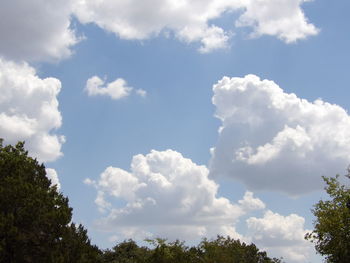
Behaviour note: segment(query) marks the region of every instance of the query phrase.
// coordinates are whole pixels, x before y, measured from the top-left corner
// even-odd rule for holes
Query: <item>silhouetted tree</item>
[[[43,164],[39,164],[37,160],[28,156],[28,152],[24,148],[24,143],[20,142],[15,146],[3,146],[3,140],[0,138],[0,262],[40,262],[97,262],[89,260],[94,258],[98,259],[99,250],[95,247],[91,246],[85,230],[80,225],[77,229],[74,224],[70,225],[72,214],[72,209],[68,204],[68,199],[58,192],[56,186],[51,186],[51,182],[46,176],[45,168]]]

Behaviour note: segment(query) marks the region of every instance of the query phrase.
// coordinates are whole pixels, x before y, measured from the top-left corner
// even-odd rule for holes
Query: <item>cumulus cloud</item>
[[[71,18],[74,14],[83,23],[94,23],[106,30],[114,33],[121,38],[142,40],[156,36],[164,32],[172,32],[176,38],[187,43],[200,42],[199,52],[206,53],[214,50],[228,47],[228,43],[231,33],[216,25],[212,21],[220,17],[225,13],[234,11],[243,13],[236,22],[236,26],[245,26],[252,27],[256,36],[265,34],[275,36],[289,43],[308,36],[317,34],[318,30],[308,22],[300,6],[305,0],[244,1],[220,0],[191,1],[187,0],[149,0],[141,2],[134,0],[121,1],[103,0],[98,2],[90,0],[80,0],[46,1],[42,0],[28,1],[13,0],[3,3],[0,13],[0,33],[2,41],[0,43],[0,54],[7,59],[26,60],[57,60],[67,57],[72,53],[71,49],[79,40],[72,28]]]
[[[243,208],[248,212],[248,211],[252,211],[256,210],[265,209],[265,204],[259,199],[254,197],[252,192],[247,191],[244,196],[243,199],[238,201],[238,202],[241,206]]]
[[[226,30],[215,24],[215,19],[220,18],[223,14],[236,13],[241,14],[234,24],[238,27],[248,27],[253,28],[253,36],[268,35],[275,36],[288,43],[317,34],[318,30],[315,26],[309,23],[300,6],[308,0],[259,0],[205,0],[199,1],[181,0],[145,0],[141,2],[136,0],[126,0],[122,1],[104,0],[97,1],[89,0],[70,0],[54,1],[36,0],[28,1],[15,0],[3,2],[0,11],[0,55],[8,59],[17,60],[58,60],[70,56],[72,52],[71,48],[80,40],[72,28],[72,16],[76,16],[81,23],[94,23],[105,30],[114,33],[120,38],[142,40],[157,36],[163,33],[174,35],[178,39],[186,43],[200,43],[199,52],[207,53],[217,49],[227,48],[230,37],[234,28]]]
[[[252,36],[270,35],[275,36],[287,43],[290,43],[317,34],[319,30],[314,25],[309,23],[300,6],[304,2],[308,2],[309,0],[249,0],[245,2],[245,11],[236,22],[236,26],[241,27],[245,26],[253,28]]]
[[[41,0],[26,1],[18,0],[12,0],[10,1],[2,1],[0,11],[0,55],[8,59],[23,60],[56,60],[67,57],[71,54],[71,47],[79,41],[71,27],[72,0],[53,1]]]
[[[201,44],[199,51],[204,53],[227,47],[231,33],[215,24],[214,20],[230,12],[237,12],[242,13],[236,22],[236,26],[247,26],[252,27],[256,36],[267,34],[278,37],[288,43],[313,35],[317,34],[317,28],[308,22],[301,8],[301,4],[307,0],[265,0],[261,1],[251,0],[205,0],[199,1],[181,0],[146,0],[141,2],[134,0],[119,1],[107,0],[96,1],[90,0],[82,0],[75,3],[74,12],[82,23],[94,23],[106,30],[114,33],[119,37],[125,39],[136,39],[141,40],[156,36],[162,33],[173,33],[179,40],[189,43],[197,42]]]
[[[165,237],[171,239],[194,240],[204,237],[214,237],[218,234],[231,236],[246,242],[254,242],[260,249],[267,250],[272,256],[282,256],[289,262],[306,262],[313,246],[304,240],[305,233],[309,231],[304,229],[304,218],[294,214],[283,216],[265,209],[266,205],[258,198],[254,197],[253,193],[248,191],[244,194],[243,198],[234,203],[223,197],[219,197],[217,193],[219,186],[212,180],[208,178],[209,171],[205,166],[197,165],[174,150],[158,151],[152,150],[149,154],[145,155],[140,154],[133,157],[130,172],[111,166],[106,168],[97,181],[90,179],[85,179],[85,183],[94,186],[97,191],[95,202],[103,216],[97,223],[99,227],[111,234],[110,240],[114,242],[128,238],[139,240],[152,237]],[[265,211],[262,217],[249,217],[246,221],[247,230],[244,234],[236,232],[236,225],[243,217],[254,211]]]
[[[268,209],[262,218],[251,217],[245,221],[247,223],[250,240],[260,248],[269,252],[269,254],[278,257],[283,257],[288,262],[307,262],[310,255],[314,252],[312,244],[304,239],[305,234],[311,230],[304,229],[305,219],[295,214],[291,214],[287,216],[283,216],[277,213],[274,213]]]
[[[298,98],[295,94],[287,94],[274,82],[266,80],[260,80],[257,76],[249,75],[242,78],[232,78],[224,77],[213,87],[214,95],[212,100],[216,108],[216,116],[221,120],[222,124],[219,130],[219,137],[217,145],[212,149],[212,157],[210,165],[211,175],[216,176],[223,175],[243,181],[252,189],[276,190],[295,195],[322,188],[321,175],[332,175],[346,168],[350,160],[350,118],[346,111],[339,106],[325,102],[319,99],[313,102]]]
[[[46,168],[46,176],[51,180],[51,184],[52,186],[56,185],[58,191],[60,191],[61,186],[59,180],[56,170],[51,168]]]
[[[102,87],[105,83],[106,82],[97,76],[93,76],[87,80],[86,87],[85,89],[89,96],[93,96],[102,95],[109,96],[113,99],[116,100],[129,96],[132,90],[132,88],[127,86],[127,84],[125,80],[121,78],[119,78],[113,81],[114,82],[107,83],[106,87]]]
[[[57,96],[61,88],[60,80],[53,78],[40,79],[36,74],[36,70],[25,63],[20,64],[0,59],[0,137],[5,139],[5,143],[15,144],[19,140],[26,141],[26,146],[32,156],[36,157],[41,161],[53,161],[62,155],[61,151],[61,147],[65,137],[52,133],[62,125],[62,119],[58,107]]]
[[[142,232],[142,238],[153,236],[160,236],[172,239],[178,238],[187,240],[199,238],[204,236],[214,237],[218,234],[228,235],[238,238],[242,237],[235,231],[235,224],[240,216],[244,215],[248,211],[265,208],[262,201],[254,197],[252,193],[246,193],[243,199],[236,204],[231,203],[227,198],[217,197],[218,185],[208,178],[208,169],[204,166],[197,165],[174,150],[159,151],[152,150],[148,155],[135,155],[132,160],[130,172],[114,167],[108,167],[100,176],[98,182],[86,178],[85,183],[93,185],[97,188],[97,196],[95,202],[102,212],[107,214],[97,223],[102,227],[120,238],[139,237]],[[125,205],[120,205],[120,200],[124,201]],[[114,204],[119,200],[119,205]]]

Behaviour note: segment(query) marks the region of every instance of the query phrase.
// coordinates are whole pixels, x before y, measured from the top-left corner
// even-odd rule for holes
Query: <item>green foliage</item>
[[[58,192],[56,187],[51,187],[51,182],[46,176],[45,168],[43,164],[39,164],[36,160],[28,156],[28,152],[24,148],[24,143],[20,142],[15,146],[8,145],[4,147],[0,138],[0,262],[92,262],[76,259],[85,253],[90,254],[90,244],[85,231],[80,225],[77,229],[74,224],[69,225],[72,215],[72,209],[68,204],[68,199]],[[75,255],[75,251],[81,252],[81,254]]]
[[[305,238],[315,243],[315,247],[318,253],[326,257],[326,262],[338,263],[343,262],[350,262],[350,190],[339,182],[338,175],[334,178],[329,178],[323,177],[326,184],[325,189],[331,199],[326,201],[320,200],[314,207],[312,211],[316,218],[314,225],[314,230],[306,235]]]
[[[266,252],[262,252],[253,244],[248,245],[237,240],[232,239],[229,237],[225,238],[221,236],[218,236],[217,239],[209,241],[205,239],[200,243],[200,250],[202,254],[203,262],[211,263],[212,262],[226,262],[253,263],[259,263],[280,262],[276,259],[271,259],[267,256]]]
[[[143,247],[138,247],[136,243],[131,240],[125,241],[114,247],[113,251],[107,250],[104,254],[104,262],[113,263],[217,263],[280,263],[280,259],[272,259],[267,256],[266,252],[259,251],[254,244],[248,245],[237,240],[226,237],[218,236],[217,239],[211,240],[204,239],[198,246],[193,246],[191,247],[185,246],[183,242],[177,240],[173,242],[168,242],[164,239],[159,238],[151,240],[145,240],[155,248],[151,249]]]
[[[190,249],[183,244],[185,243],[178,240],[172,242],[168,242],[164,239],[157,238],[153,240],[148,240],[149,243],[156,247],[151,251],[151,255],[149,258],[148,262],[171,263],[194,262],[198,262],[197,257],[196,250]]]
[[[103,258],[103,262],[114,263],[139,263],[146,262],[149,257],[149,249],[145,247],[139,247],[134,241],[130,239],[131,240],[125,241],[123,242],[115,246],[114,246],[112,250],[106,250],[104,253]]]
[[[73,223],[67,227],[63,236],[60,243],[60,262],[79,263],[95,263],[102,262],[102,254],[98,247],[91,244],[89,239],[87,235],[87,231],[81,224],[77,226]]]

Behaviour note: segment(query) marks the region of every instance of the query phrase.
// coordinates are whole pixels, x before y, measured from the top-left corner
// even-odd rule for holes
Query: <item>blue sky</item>
[[[285,0],[243,1],[236,0],[176,1],[115,1],[104,0],[98,5],[91,1],[17,1],[6,1],[0,13],[0,60],[0,136],[8,143],[25,140],[31,154],[45,163],[51,177],[58,182],[74,210],[74,221],[83,223],[88,230],[93,242],[103,248],[112,247],[115,242],[128,238],[140,239],[159,236],[195,241],[205,236],[212,237],[217,234],[230,235],[255,244],[273,256],[283,256],[287,262],[321,262],[310,244],[303,240],[303,235],[312,228],[312,205],[324,196],[321,175],[343,174],[349,162],[350,118],[347,113],[349,107],[348,71],[350,67],[348,1],[320,1]]]

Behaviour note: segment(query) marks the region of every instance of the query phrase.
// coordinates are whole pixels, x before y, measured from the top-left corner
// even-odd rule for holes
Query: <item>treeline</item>
[[[57,263],[103,263],[163,263],[219,262],[257,263],[282,262],[278,259],[270,259],[265,252],[261,251],[253,244],[248,245],[237,240],[219,236],[213,240],[203,239],[198,246],[188,247],[181,241],[169,242],[162,239],[148,240],[150,246],[139,246],[131,239],[118,244],[111,249],[102,250],[91,243],[86,230],[83,226],[72,223],[72,209],[68,203],[68,198],[62,195],[47,177],[44,165],[39,164],[37,160],[30,157],[24,147],[24,143],[20,142],[14,146],[4,146],[0,138],[0,262],[10,263],[14,262],[23,263],[29,262],[46,263],[52,262]]]
[[[117,245],[111,250],[104,251],[102,258],[103,258],[102,262],[125,263],[133,263],[131,262],[144,263],[148,262],[157,263],[213,263],[217,262],[226,263],[264,263],[281,262],[281,260],[274,258],[272,259],[267,256],[266,252],[261,251],[253,244],[248,245],[237,240],[226,237],[219,236],[214,240],[203,239],[201,243],[197,246],[186,247],[182,241],[167,242],[162,239],[148,240],[152,244],[154,248],[140,247],[132,240],[125,241]]]

